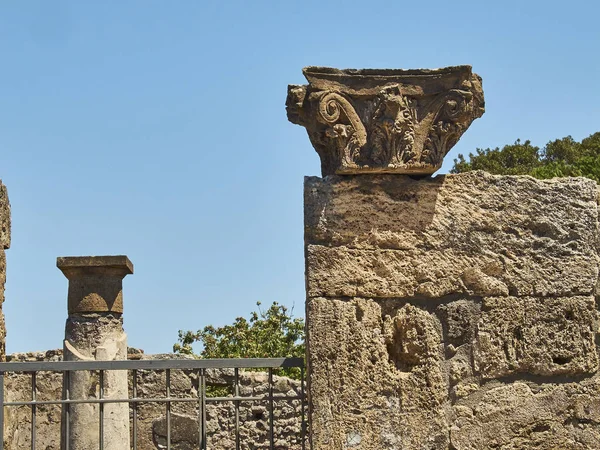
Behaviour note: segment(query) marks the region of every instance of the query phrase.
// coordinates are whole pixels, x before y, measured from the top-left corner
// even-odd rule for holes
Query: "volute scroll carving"
[[[290,84],[286,103],[289,121],[306,127],[311,142],[321,158],[323,175],[367,173],[380,172],[384,173],[431,174],[440,168],[444,157],[472,122],[484,113],[484,102],[480,76],[472,73],[470,65],[431,70],[343,70],[315,67],[304,68],[303,72],[310,84],[302,86]]]

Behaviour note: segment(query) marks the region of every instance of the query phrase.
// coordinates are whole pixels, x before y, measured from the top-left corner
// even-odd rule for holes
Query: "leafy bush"
[[[248,319],[241,317],[236,318],[233,324],[216,327],[209,325],[198,331],[179,331],[178,343],[173,346],[174,353],[192,355],[202,358],[256,358],[279,357],[305,357],[305,328],[303,318],[293,318],[293,311],[275,302],[266,310],[260,309],[261,303],[257,302],[258,311],[253,311]],[[280,374],[298,379],[300,375],[300,369],[296,368],[282,369]],[[193,345],[197,343],[203,348],[197,355],[194,351]]]
[[[542,148],[532,146],[529,140],[522,142],[518,140],[513,144],[506,145],[501,148],[476,149],[476,154],[470,153],[468,162],[461,153],[455,161],[451,173],[459,173],[474,170],[483,170],[493,174],[510,175],[530,175],[540,179],[546,179],[556,177],[581,176],[600,182],[600,131],[578,142],[570,136],[552,141]]]

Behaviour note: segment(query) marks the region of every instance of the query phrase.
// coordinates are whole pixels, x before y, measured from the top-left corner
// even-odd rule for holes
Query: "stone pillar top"
[[[133,264],[126,255],[119,255],[115,256],[87,256],[65,257],[57,257],[57,267],[69,278],[65,271],[67,268],[67,272],[71,269],[80,269],[87,268],[99,272],[105,269],[120,269],[125,271],[124,275],[133,274]]]
[[[68,298],[68,315],[81,313],[111,312],[120,314],[123,312],[122,281],[125,276],[133,273],[133,265],[126,255],[117,256],[97,256],[57,257],[57,266],[63,273],[69,281]]]
[[[320,156],[323,176],[335,174],[386,173],[413,174],[431,174],[440,168],[444,157],[474,120],[484,114],[484,100],[481,78],[472,72],[471,66],[465,65],[432,70],[424,69],[409,70],[393,69],[338,69],[323,67],[309,67],[302,69],[309,85],[289,85],[286,106],[289,120],[306,128],[312,144]]]

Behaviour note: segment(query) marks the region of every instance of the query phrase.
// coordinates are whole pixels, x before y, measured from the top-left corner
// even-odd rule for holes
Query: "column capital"
[[[321,159],[323,176],[335,174],[391,173],[402,174],[430,174],[441,168],[444,157],[473,121],[484,113],[484,97],[480,77],[473,73],[470,66],[458,66],[432,70],[420,69],[415,70],[383,69],[341,70],[323,67],[307,67],[303,71],[309,85],[289,85],[286,106],[289,121],[306,127],[310,140]]]
[[[95,256],[57,257],[57,266],[69,281],[68,298],[68,311],[69,315],[76,313],[112,312],[121,314],[123,312],[122,281],[125,276],[133,273],[133,265],[127,256],[123,255],[116,256]]]

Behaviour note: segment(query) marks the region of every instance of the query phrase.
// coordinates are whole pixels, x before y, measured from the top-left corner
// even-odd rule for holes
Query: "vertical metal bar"
[[[31,450],[35,450],[36,444],[36,404],[34,403],[31,407]],[[31,398],[33,402],[36,402],[37,398],[36,375],[38,374],[35,371],[31,373],[31,392],[32,390]]]
[[[236,450],[240,450],[240,441],[239,418],[239,400],[235,400],[235,432],[236,446]],[[236,398],[239,397],[239,368],[234,369],[235,378],[234,395]]]
[[[4,372],[0,372],[0,450],[4,450]]]
[[[305,450],[306,446],[306,429],[305,406],[306,405],[305,398],[305,369],[303,364],[301,367],[301,427],[301,434],[302,450]]]
[[[200,404],[200,450],[207,450],[207,441],[206,418],[206,380],[205,369],[200,369],[200,384],[199,388]]]
[[[65,434],[63,438],[64,440],[64,450],[70,450],[70,403],[65,403],[65,411],[64,418],[65,422],[64,427],[64,432]],[[70,400],[70,371],[67,370],[64,374],[65,382],[65,400]]]
[[[171,450],[171,403],[167,399],[166,406],[166,413],[167,435],[167,450]],[[169,400],[170,396],[171,372],[170,369],[166,369],[166,398]]]
[[[99,405],[99,450],[104,450],[104,403],[101,402]],[[99,398],[102,399],[104,398],[104,370],[99,370]]]
[[[133,450],[137,450],[137,408],[138,402],[134,400],[133,405]],[[137,400],[137,371],[135,368],[132,373],[132,395],[133,399]]]
[[[199,369],[196,371],[196,375],[198,378],[198,449],[202,449],[202,395],[202,391],[200,388],[200,381],[202,377],[201,373],[203,369]]]
[[[203,369],[197,369],[198,383],[197,395],[198,399],[198,422],[199,426],[198,430],[199,436],[199,448],[200,450],[204,449],[203,432],[204,428],[203,415],[203,409],[202,405],[203,401],[202,390],[202,385],[204,378],[204,373]]]
[[[269,371],[268,375],[269,379],[269,422],[270,444],[270,450],[274,450],[274,411],[273,388],[273,368],[269,366]]]

